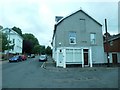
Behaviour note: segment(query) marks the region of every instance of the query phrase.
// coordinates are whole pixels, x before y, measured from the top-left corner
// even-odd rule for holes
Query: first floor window
[[[15,39],[13,39],[13,45],[15,43]]]
[[[76,38],[72,37],[70,37],[70,44],[76,44]]]
[[[76,32],[72,31],[70,32],[69,33],[69,43],[72,44],[76,44]]]
[[[92,33],[91,32],[90,37],[91,44],[96,44],[96,33]]]

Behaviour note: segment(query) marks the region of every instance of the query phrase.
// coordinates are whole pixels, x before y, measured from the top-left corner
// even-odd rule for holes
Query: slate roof
[[[120,38],[120,32],[119,34],[111,36],[112,37],[108,38],[108,41],[112,41],[117,39]]]
[[[102,24],[101,24],[89,15],[84,11],[80,9],[81,10],[78,10],[67,16],[63,18],[56,23],[56,25],[60,24],[62,21],[75,14],[81,11],[82,12],[89,17],[94,21],[100,25],[102,26]]]

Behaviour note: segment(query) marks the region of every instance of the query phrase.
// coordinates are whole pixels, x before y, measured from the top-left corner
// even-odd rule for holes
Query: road
[[[2,68],[2,87],[5,88],[117,88],[118,86],[118,68],[111,68],[113,67],[107,68],[102,67],[94,68],[82,68],[78,67],[66,68],[59,68],[52,66],[48,67],[47,65],[46,68],[42,68],[43,62],[38,62],[38,57],[35,58],[29,59],[26,61],[15,63],[11,63],[7,62],[3,63]],[[51,59],[49,56],[48,62],[52,60]]]
[[[7,62],[3,63],[2,68],[2,84],[3,88],[17,88],[24,87],[22,88],[28,87],[32,87],[30,88],[35,87],[36,87],[36,86],[38,82],[36,81],[39,81],[40,84],[40,82],[41,81],[35,79],[35,78],[37,74],[37,78],[42,78],[40,77],[39,77],[39,73],[38,73],[40,68],[43,63],[44,62],[38,62],[38,57],[35,58],[29,59],[25,61],[19,62],[15,62],[11,63]]]

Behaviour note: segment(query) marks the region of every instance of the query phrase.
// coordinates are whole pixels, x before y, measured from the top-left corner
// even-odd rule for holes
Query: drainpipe
[[[108,64],[110,63],[109,60],[109,54],[108,50],[109,52],[108,44],[108,40],[107,27],[107,19],[105,19],[105,25],[106,37],[106,47],[107,59],[107,67],[111,66]]]

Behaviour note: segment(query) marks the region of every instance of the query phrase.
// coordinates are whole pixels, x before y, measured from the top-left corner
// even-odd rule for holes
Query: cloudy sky
[[[103,33],[105,32],[104,25],[104,19],[106,18],[108,22],[108,31],[112,34],[117,34],[118,32],[118,1],[120,0],[0,0],[0,23],[4,28],[7,27],[11,28],[14,26],[18,27],[22,30],[23,34],[26,33],[31,33],[38,39],[40,44],[43,45],[50,45],[53,33],[54,26],[55,22],[55,16],[64,16],[64,17],[70,14],[75,11],[79,10],[81,8],[88,14],[91,16],[103,25]]]

